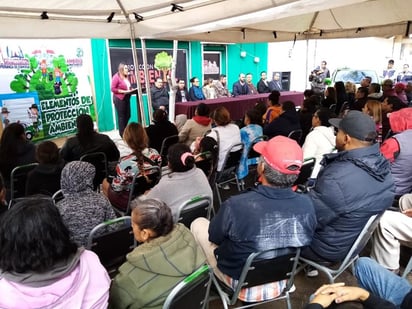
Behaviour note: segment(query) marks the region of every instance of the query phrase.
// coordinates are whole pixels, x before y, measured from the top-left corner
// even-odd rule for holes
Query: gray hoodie
[[[73,240],[79,245],[86,245],[89,232],[97,225],[103,222],[116,217],[111,205],[106,197],[92,190],[93,184],[93,180],[95,173],[95,169],[93,165],[87,162],[73,161],[66,165],[63,169],[61,177],[61,188],[65,199],[58,202],[57,206],[67,227],[71,231]]]

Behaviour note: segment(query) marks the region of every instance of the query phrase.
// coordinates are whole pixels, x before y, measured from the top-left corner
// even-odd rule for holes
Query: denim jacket
[[[316,218],[314,208],[310,199],[306,196],[293,192],[290,188],[279,189],[261,185],[259,187],[230,198],[222,204],[221,208],[217,214],[211,221],[209,228],[209,240],[219,246],[215,250],[215,254],[218,268],[225,274],[238,280],[243,266],[247,258],[251,253],[268,249],[279,248],[278,256],[288,253],[288,248],[295,248],[310,245],[316,225]]]

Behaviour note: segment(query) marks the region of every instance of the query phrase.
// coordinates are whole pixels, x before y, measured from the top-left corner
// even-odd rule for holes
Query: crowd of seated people
[[[32,280],[45,277],[50,279],[47,285],[41,285],[43,293],[50,293],[51,286],[64,286],[71,291],[75,274],[82,271],[93,272],[88,282],[84,282],[76,304],[84,302],[96,302],[95,307],[125,308],[135,306],[160,308],[171,288],[207,261],[215,275],[230,288],[235,288],[239,279],[239,273],[248,255],[254,251],[276,247],[279,255],[286,254],[292,248],[302,248],[302,256],[316,262],[331,263],[341,262],[368,219],[375,214],[383,214],[379,225],[372,238],[372,258],[360,258],[355,265],[355,275],[361,287],[347,287],[341,283],[319,287],[307,308],[326,308],[334,302],[358,301],[368,308],[409,308],[412,296],[411,285],[393,274],[399,271],[400,245],[412,246],[412,231],[408,228],[412,215],[412,188],[403,185],[411,181],[407,137],[411,129],[411,109],[391,96],[387,96],[381,101],[366,99],[362,112],[349,109],[341,119],[333,118],[334,108],[317,108],[311,118],[311,128],[302,147],[282,134],[269,135],[269,140],[256,144],[253,149],[260,154],[257,170],[261,185],[227,199],[212,220],[198,219],[192,225],[192,233],[177,221],[176,210],[183,202],[199,194],[213,195],[207,176],[195,166],[206,158],[192,154],[188,141],[177,143],[168,148],[168,161],[170,173],[161,177],[159,183],[144,195],[133,200],[131,207],[133,234],[139,245],[129,255],[112,283],[109,292],[107,274],[100,264],[92,253],[81,248],[91,228],[108,219],[115,218],[114,206],[124,211],[129,195],[130,185],[134,175],[144,174],[145,167],[160,166],[161,159],[157,151],[149,147],[150,140],[141,124],[129,123],[122,137],[133,153],[120,159],[114,177],[104,180],[102,194],[92,190],[95,169],[90,163],[74,160],[66,165],[59,177],[64,199],[55,205],[45,198],[34,197],[18,202],[2,214],[0,223],[8,227],[6,219],[18,227],[25,220],[50,220],[51,215],[62,227],[56,233],[62,233],[67,251],[51,258],[47,269],[52,269],[63,262],[71,264],[62,270],[70,279],[61,279],[37,265],[14,269],[3,257],[14,258],[16,254],[6,245],[2,247],[11,232],[0,226],[0,272],[7,274],[0,278],[0,287],[10,288],[15,295],[35,293],[32,285],[21,279],[31,274]],[[282,114],[262,128],[262,115],[256,110],[247,111],[244,126],[241,130],[231,121],[229,112],[223,107],[216,109],[211,116],[213,127],[209,134],[202,130],[190,139],[198,154],[209,152],[218,161],[217,172],[223,168],[222,160],[233,144],[242,143],[245,150],[250,148],[251,141],[291,115],[299,125],[299,116],[293,104],[286,102],[281,105]],[[8,139],[7,134],[0,146],[0,164],[2,150],[17,154],[19,148],[32,149],[33,161],[41,163],[34,171],[39,172],[41,166],[62,166],[56,147],[45,141],[36,147],[24,139],[24,133],[13,137],[19,146],[14,148],[4,144]],[[286,283],[279,281],[243,290],[239,296],[243,302],[252,302],[278,296]],[[315,184],[307,194],[294,192],[292,186],[298,175],[304,158],[316,157],[315,168],[311,176]],[[383,114],[391,114],[387,119],[394,136],[387,138],[379,148],[379,111]],[[31,234],[12,237],[23,237],[26,242],[35,241],[37,234],[56,227],[48,225],[21,228]],[[34,297],[1,300],[0,305],[31,307],[35,302]],[[42,298],[42,306],[64,307],[68,304],[58,295],[53,299]],[[98,286],[96,299],[85,296],[89,284]],[[396,194],[399,198],[400,212],[387,210],[392,204]],[[0,178],[0,203],[6,204],[5,187]],[[19,262],[28,257],[18,241],[16,250],[23,250]],[[314,269],[306,268],[307,276],[316,276]],[[45,252],[35,252],[37,260]],[[210,119],[205,111],[201,117]],[[390,290],[389,284],[399,288]],[[49,248],[55,244],[43,243]],[[161,262],[167,257],[168,264]]]

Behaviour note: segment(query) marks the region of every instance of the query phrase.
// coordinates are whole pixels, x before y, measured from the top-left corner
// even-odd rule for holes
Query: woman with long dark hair
[[[34,144],[27,140],[26,137],[24,127],[19,123],[11,123],[4,129],[1,137],[0,144],[0,172],[3,176],[6,184],[6,187],[9,188],[10,176],[11,171],[17,166],[23,165],[31,163],[36,162],[35,155],[35,148]]]
[[[157,151],[152,148],[148,148],[148,138],[145,129],[140,124],[132,122],[124,129],[123,139],[132,151],[132,153],[124,157],[122,157],[116,167],[116,174],[111,183],[106,179],[102,183],[103,192],[109,199],[112,205],[122,210],[125,210],[127,206],[128,198],[133,178],[137,174],[143,174],[146,167],[157,166],[161,166],[161,157]]]

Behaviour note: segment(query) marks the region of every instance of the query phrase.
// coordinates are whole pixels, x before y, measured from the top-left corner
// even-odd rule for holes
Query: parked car
[[[343,81],[344,83],[348,81],[355,83],[357,87],[359,86],[361,81],[364,77],[368,76],[372,78],[372,83],[379,83],[380,81],[378,75],[375,70],[360,70],[356,69],[342,68],[343,69],[338,69],[334,71],[331,78],[332,84],[333,84],[338,81]]]

